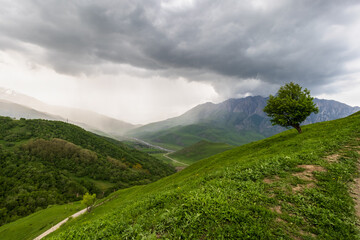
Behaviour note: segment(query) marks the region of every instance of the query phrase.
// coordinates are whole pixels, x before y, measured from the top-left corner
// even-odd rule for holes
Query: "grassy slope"
[[[39,211],[16,221],[0,227],[0,232],[1,240],[33,239],[54,225],[76,212],[86,207],[79,203],[81,202],[71,203],[72,204],[50,206],[46,209]]]
[[[182,162],[189,164],[191,164],[201,159],[207,158],[211,156],[231,149],[236,147],[225,143],[218,143],[210,142],[203,140],[199,142],[187,147],[173,153],[169,154],[169,157],[171,157]]]
[[[162,238],[179,239],[205,239],[292,239],[296,237],[300,239],[360,239],[355,225],[354,204],[348,192],[348,185],[356,174],[356,163],[360,155],[349,147],[359,145],[360,129],[360,112],[348,118],[305,126],[301,135],[297,134],[295,130],[290,130],[267,139],[245,145],[200,161],[180,172],[151,184],[122,190],[115,193],[117,197],[94,210],[93,214],[88,214],[62,228],[53,235],[53,239],[92,239],[96,238],[103,239],[143,238],[152,239]],[[303,164],[321,165],[327,172],[315,172],[311,187],[298,191],[291,190],[297,186],[305,186],[310,183],[293,175],[303,170],[297,166]],[[330,163],[323,158],[327,155],[339,152],[344,146],[348,146],[338,162]],[[271,183],[264,183],[265,178],[279,179]]]
[[[141,135],[139,137],[146,140],[156,144],[168,144],[174,146],[186,147],[196,143],[202,140],[205,140],[213,142],[222,142],[234,145],[240,145],[244,144],[264,138],[264,136],[254,132],[250,131],[237,132],[237,131],[231,128],[220,127],[216,127],[211,125],[201,124],[192,124],[194,125],[183,126],[179,126],[175,127],[165,130],[153,133],[149,133]]]

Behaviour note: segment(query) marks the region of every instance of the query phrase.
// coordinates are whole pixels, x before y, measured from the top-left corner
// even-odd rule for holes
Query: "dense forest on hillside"
[[[62,122],[42,120],[15,120],[0,116],[0,225],[12,221],[53,204],[60,204],[81,199],[82,195],[87,192],[95,193],[99,196],[105,195],[113,190],[148,183],[173,173],[174,168],[145,153],[132,149],[117,141],[98,136],[73,125]],[[105,190],[98,186],[97,182],[111,183],[112,187]]]

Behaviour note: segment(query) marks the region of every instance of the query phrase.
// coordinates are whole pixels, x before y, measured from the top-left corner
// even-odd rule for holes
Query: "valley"
[[[359,158],[359,131],[360,115],[356,114],[344,119],[305,126],[303,134],[299,135],[293,129],[266,139],[239,147],[197,162],[178,173],[147,185],[118,191],[117,197],[94,210],[94,214],[85,215],[51,235],[48,239],[61,239],[66,236],[75,239],[89,235],[106,238],[114,237],[119,238],[143,236],[150,238],[199,238],[204,237],[213,239],[225,235],[230,238],[243,238],[250,235],[256,238],[314,239],[357,239],[358,233],[355,224],[355,213],[348,185],[356,175],[356,163]],[[329,161],[330,156],[339,153],[335,161]],[[117,209],[109,214],[107,209]]]
[[[294,129],[281,133],[269,138],[234,148],[196,162],[180,172],[143,186],[137,186],[117,191],[105,198],[111,200],[94,209],[92,214],[85,214],[71,221],[50,235],[45,239],[78,239],[89,235],[104,238],[120,238],[144,236],[148,238],[209,238],[214,239],[225,235],[230,238],[243,238],[250,235],[257,238],[314,239],[357,239],[358,231],[355,224],[356,220],[354,205],[349,191],[350,187],[348,183],[353,181],[357,173],[357,161],[359,160],[360,134],[359,130],[360,116],[359,112],[347,118],[304,126],[302,134],[298,134]],[[238,231],[240,225],[242,231]]]
[[[85,214],[71,220],[44,239],[62,239],[64,235],[82,239],[81,223],[91,221],[90,229],[106,218],[105,229],[112,229],[114,224],[124,225],[124,229],[106,237],[125,238],[131,218],[139,221],[138,229],[131,236],[141,235],[173,238],[193,236],[215,238],[216,234],[225,233],[232,237],[241,238],[249,231],[256,236],[269,237],[310,238],[324,233],[310,224],[287,216],[295,213],[308,219],[304,212],[291,208],[282,201],[287,200],[291,206],[300,206],[306,202],[297,202],[293,195],[308,199],[307,203],[317,201],[311,194],[321,190],[320,186],[332,186],[332,182],[323,182],[316,171],[328,173],[333,165],[328,165],[322,160],[330,151],[345,152],[345,158],[356,159],[357,155],[351,147],[343,148],[344,144],[357,145],[348,136],[357,136],[356,124],[359,114],[335,121],[311,124],[313,122],[336,118],[332,113],[348,115],[357,108],[347,108],[335,102],[333,106],[327,106],[324,101],[319,103],[321,116],[310,117],[301,136],[296,136],[293,129],[262,140],[269,132],[281,131],[279,127],[269,127],[264,133],[262,129],[267,119],[259,120],[258,115],[246,115],[253,119],[258,118],[257,125],[251,125],[255,131],[237,129],[241,118],[228,115],[221,110],[219,114],[229,117],[216,120],[217,113],[206,104],[205,110],[200,106],[181,117],[168,120],[163,123],[155,123],[132,130],[131,136],[118,136],[121,142],[106,134],[97,135],[70,124],[57,121],[1,118],[1,167],[3,171],[0,177],[2,184],[2,224],[0,234],[5,239],[32,239],[57,222],[84,208],[77,202],[86,191],[96,193],[99,198],[91,215]],[[223,220],[220,211],[236,211],[226,215],[226,219],[238,219],[238,206],[244,219],[245,229],[243,233],[234,232],[231,220]],[[264,229],[262,223],[250,219],[246,214],[251,212],[258,215],[259,219],[275,222]],[[202,121],[184,125],[183,119],[194,119],[194,116],[202,116]],[[353,178],[356,171],[347,162],[343,162],[345,168],[352,172],[347,179]],[[251,198],[255,205],[265,205],[264,209],[256,207],[252,209],[244,197]],[[203,221],[208,218],[228,227],[216,228],[212,222]],[[332,134],[328,129],[339,124],[344,126]],[[248,228],[247,224],[258,226],[264,234]],[[344,184],[341,199],[348,196],[348,188]],[[216,229],[209,236],[201,226]],[[262,101],[260,97],[237,100],[242,101]],[[162,218],[163,214],[178,221],[168,222]],[[336,191],[323,198],[340,197]],[[108,215],[114,209],[123,216],[118,220],[115,213]],[[189,221],[197,227],[188,229],[185,221]],[[301,222],[294,231],[286,224],[297,224]],[[189,209],[180,209],[173,204],[186,205]],[[310,144],[320,144],[317,150],[310,148]],[[303,178],[300,171],[305,167],[305,176],[314,176]],[[150,225],[144,220],[150,218],[155,225]],[[332,212],[341,223],[342,216]],[[314,167],[315,171],[306,172],[308,167]],[[69,209],[62,213],[53,210]],[[197,208],[196,204],[201,204],[206,208]],[[239,195],[234,188],[244,191]],[[9,186],[18,186],[9,192]],[[214,192],[215,188],[220,192],[218,197]],[[316,162],[309,162],[309,155]],[[127,206],[121,211],[118,206]],[[30,226],[34,227],[28,236]],[[224,204],[221,209],[217,202]],[[89,231],[95,236],[99,233]],[[155,132],[148,131],[150,126]],[[319,208],[320,213],[326,209]],[[44,177],[48,179],[44,185]],[[155,216],[149,216],[152,211]],[[152,232],[149,228],[157,230]]]
[[[343,1],[249,0],[245,1],[177,0],[118,1],[0,0],[0,240],[274,240],[360,240],[360,0]]]

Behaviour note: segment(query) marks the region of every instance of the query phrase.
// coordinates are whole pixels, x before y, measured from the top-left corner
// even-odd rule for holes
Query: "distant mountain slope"
[[[225,142],[229,144],[235,145],[239,145],[264,138],[261,134],[251,131],[243,130],[240,134],[236,131],[228,127],[219,126],[215,126],[211,124],[190,124],[192,125],[178,126],[163,130],[153,133],[144,133],[137,137],[153,142],[155,144],[160,144],[162,143],[169,147],[176,146],[185,147],[194,144],[199,141],[204,140],[215,142]]]
[[[104,185],[111,186],[111,190],[152,182],[175,172],[174,168],[147,154],[128,147],[120,142],[93,134],[73,125],[58,121],[36,120],[14,120],[0,116],[0,225],[31,213],[42,208],[46,208],[50,204],[58,204],[70,201],[79,200],[85,192],[97,193],[99,197],[105,193]]]
[[[20,118],[35,119],[57,120],[61,120],[64,121],[64,119],[59,116],[57,116],[38,111],[28,107],[18,104],[3,100],[0,99],[0,116],[8,116],[8,117],[20,119]]]
[[[214,155],[231,149],[235,147],[235,146],[223,143],[209,142],[210,141],[201,140],[201,141],[177,151],[170,154],[169,155],[170,157],[185,163],[190,164],[202,159],[207,158]]]
[[[219,104],[207,103],[199,105],[180,116],[163,121],[146,125],[133,130],[127,134],[139,138],[143,138],[151,142],[166,143],[183,146],[188,146],[202,139],[205,140],[222,142],[239,145],[256,140],[271,136],[286,129],[278,126],[272,126],[267,115],[263,112],[267,99],[259,96],[236,99],[230,99]],[[304,124],[314,123],[316,122],[332,120],[345,117],[359,110],[359,107],[351,107],[345,104],[330,100],[315,99],[315,103],[318,105],[320,110],[318,114],[312,114]],[[207,125],[207,132],[223,129],[211,138],[202,131],[188,132],[188,126],[199,127]],[[184,140],[183,134],[187,132],[187,138]],[[226,137],[220,138],[220,136],[228,136],[230,132],[231,138]],[[216,139],[218,135],[219,139]]]
[[[21,105],[25,108],[26,107],[42,112],[49,115],[61,116],[53,120],[60,120],[62,119],[85,128],[88,130],[95,131],[103,132],[113,136],[119,136],[124,134],[126,132],[139,126],[100,114],[91,111],[66,107],[54,106],[46,104],[36,99],[23,94],[17,93],[13,91],[6,89],[0,88],[0,99],[5,100],[9,102]],[[40,118],[38,114],[31,114],[26,111],[22,111],[23,109],[16,108],[18,109],[3,109],[3,111],[7,110],[11,112],[15,115],[21,117],[32,119]]]

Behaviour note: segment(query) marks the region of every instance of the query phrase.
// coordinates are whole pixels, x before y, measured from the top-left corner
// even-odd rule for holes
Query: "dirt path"
[[[354,182],[352,185],[351,190],[351,194],[355,202],[355,209],[357,217],[358,217],[357,222],[357,226],[360,227],[360,178],[356,178],[355,180],[354,178]],[[359,157],[357,165],[358,171],[360,174],[360,159]],[[359,145],[355,147],[355,149],[360,155],[360,147]],[[358,137],[357,141],[360,142],[360,140]]]
[[[185,163],[184,163],[167,156],[175,151],[168,149],[152,144],[149,143],[143,140],[135,138],[131,138],[131,139],[139,142],[154,148],[167,152],[163,156],[167,158],[172,161],[177,163],[183,165],[183,168],[182,166],[176,167],[177,170],[181,170],[190,165]]]
[[[83,214],[88,210],[85,208],[65,219],[49,229],[45,232],[40,235],[33,240],[39,240],[43,238],[53,232],[57,230],[61,226],[69,220],[69,218],[75,218]]]
[[[352,196],[355,202],[355,208],[356,214],[358,218],[357,225],[360,226],[360,178],[356,178],[354,182],[354,186],[352,188]],[[359,173],[360,172],[360,168],[358,164]]]
[[[129,139],[134,140],[141,143],[154,148],[167,152],[173,152],[172,150],[168,149],[152,144],[140,139],[135,138],[131,138]]]
[[[55,225],[40,235],[34,239],[32,240],[39,240],[43,238],[51,233],[55,231],[59,228],[69,220],[69,218],[75,218],[87,212],[87,208],[86,208],[79,211]],[[117,197],[117,195],[116,195],[112,197],[103,201],[98,204],[94,206],[93,205],[93,209]]]
[[[168,156],[171,152],[168,153],[164,154],[163,156],[173,161],[174,162],[181,164],[185,166],[189,166],[190,165],[176,160]]]

